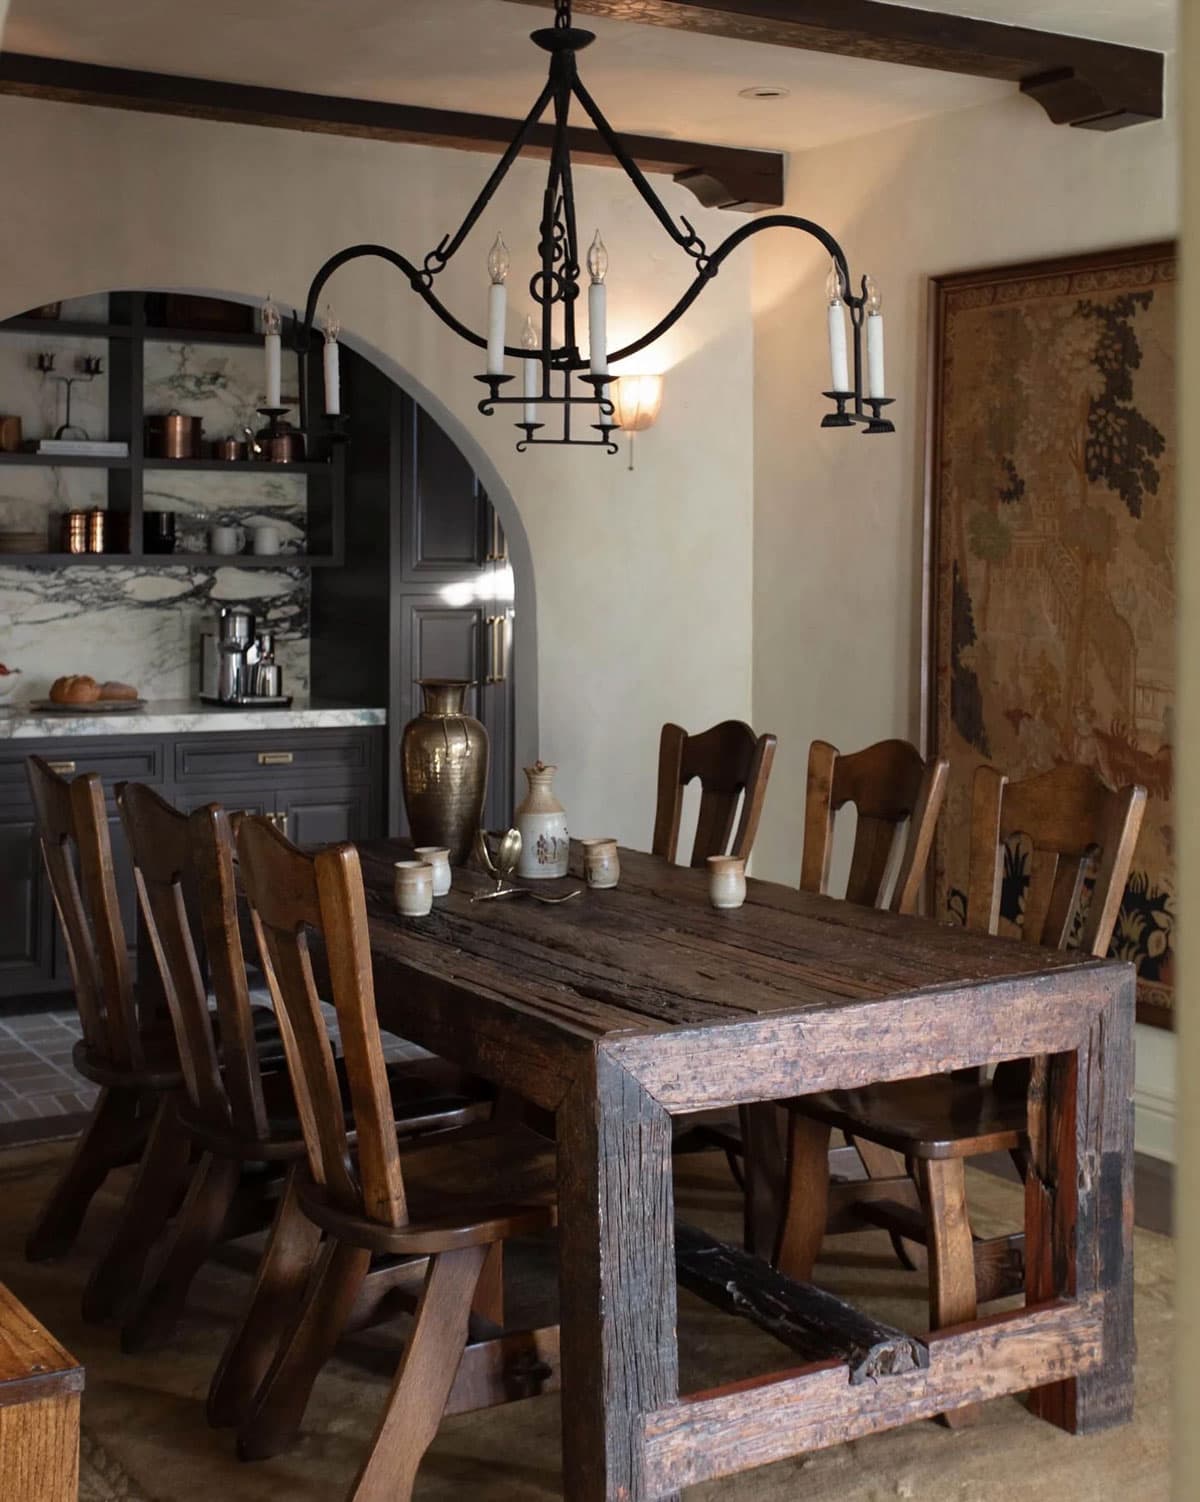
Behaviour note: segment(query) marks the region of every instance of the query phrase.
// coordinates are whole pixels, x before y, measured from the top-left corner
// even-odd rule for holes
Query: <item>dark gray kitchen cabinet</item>
[[[226,808],[276,816],[293,841],[308,845],[380,836],[384,831],[382,726],[300,730],[284,728],[277,731],[207,732],[183,736],[115,735],[89,742],[70,738],[0,742],[0,1011],[28,998],[69,992],[70,975],[38,846],[23,764],[30,753],[40,755],[69,775],[95,770],[102,776],[108,800],[118,898],[125,929],[133,952],[137,933],[136,893],[131,866],[113,797],[118,781],[144,780],[185,813],[214,802]]]
[[[0,994],[34,994],[53,986],[53,949],[50,894],[41,865],[35,826],[28,806],[0,810]]]

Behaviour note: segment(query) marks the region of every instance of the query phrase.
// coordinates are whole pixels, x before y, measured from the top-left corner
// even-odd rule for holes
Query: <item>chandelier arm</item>
[[[573,92],[615,159],[644,201],[669,235],[682,250],[697,258],[705,256],[706,247],[687,220],[682,219],[682,230],[653,189],[638,165],[625,149],[619,138],[577,75],[573,82]]]
[[[851,309],[860,306],[866,299],[851,292],[847,261],[841,246],[821,225],[798,216],[775,214],[752,221],[731,233],[707,258],[707,262],[698,269],[695,279],[679,300],[661,320],[643,336],[610,355],[610,362],[615,363],[648,347],[668,331],[689,308],[726,259],[744,242],[761,231],[776,228],[798,229],[814,238],[824,247],[838,267],[842,279],[844,300]]]
[[[453,257],[485,209],[516,159],[527,143],[529,137],[554,95],[554,81],[548,80],[540,95],[487,180],[457,231],[449,241],[443,241],[437,253],[443,266]]]

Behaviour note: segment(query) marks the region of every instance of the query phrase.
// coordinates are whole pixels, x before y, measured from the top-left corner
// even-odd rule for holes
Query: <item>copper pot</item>
[[[187,416],[173,410],[166,414],[147,415],[145,423],[145,449],[147,457],[171,459],[196,459],[201,456],[202,434],[202,418]]]
[[[231,437],[213,441],[212,448],[212,457],[217,460],[224,461],[244,461],[247,457],[247,447],[244,441]]]
[[[285,420],[279,420],[260,430],[255,436],[256,445],[260,452],[255,457],[274,463],[302,462],[305,456],[304,434]]]

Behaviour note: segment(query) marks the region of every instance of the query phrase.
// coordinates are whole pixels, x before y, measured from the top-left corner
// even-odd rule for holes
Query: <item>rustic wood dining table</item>
[[[623,848],[621,884],[553,907],[526,897],[472,903],[491,883],[483,874],[456,870],[453,891],[424,919],[397,918],[391,902],[391,865],[404,851],[386,842],[361,845],[378,1011],[382,1026],[496,1082],[555,1115],[558,1163],[564,1492],[570,1502],[676,1499],[685,1487],[997,1396],[1030,1390],[1035,1413],[1080,1435],[1128,1420],[1132,1409],[1132,1042],[1135,982],[1131,966],[1047,950],[751,880],[743,908],[715,912],[708,903],[706,874]],[[914,1369],[862,1382],[838,1356],[712,1390],[679,1393],[671,1121],[681,1115],[1022,1058],[1047,1058],[1031,1097],[1024,1306],[925,1336],[928,1361]],[[573,881],[532,883],[549,896],[582,885],[580,851],[572,849]]]

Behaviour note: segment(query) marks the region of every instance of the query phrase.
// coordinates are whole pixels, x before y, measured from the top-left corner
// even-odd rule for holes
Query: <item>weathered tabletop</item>
[[[1132,969],[863,908],[751,879],[745,907],[717,913],[708,905],[706,874],[623,849],[621,886],[553,907],[525,898],[471,904],[470,895],[491,885],[482,874],[455,871],[455,890],[426,919],[398,919],[391,905],[391,864],[403,851],[385,842],[362,846],[379,1014],[386,1027],[556,1112],[559,1162],[565,1495],[572,1500],[676,1498],[682,1487],[988,1397],[1033,1388],[1036,1411],[1082,1433],[1128,1419],[1132,1402]],[[829,1361],[682,1399],[678,1391],[670,1119],[672,1115],[1044,1054],[1050,1058],[1045,1093],[1030,1101],[1031,1162],[1026,1198],[1026,1307],[929,1337],[929,1369],[850,1387],[844,1366]],[[583,883],[537,883],[548,894]]]

